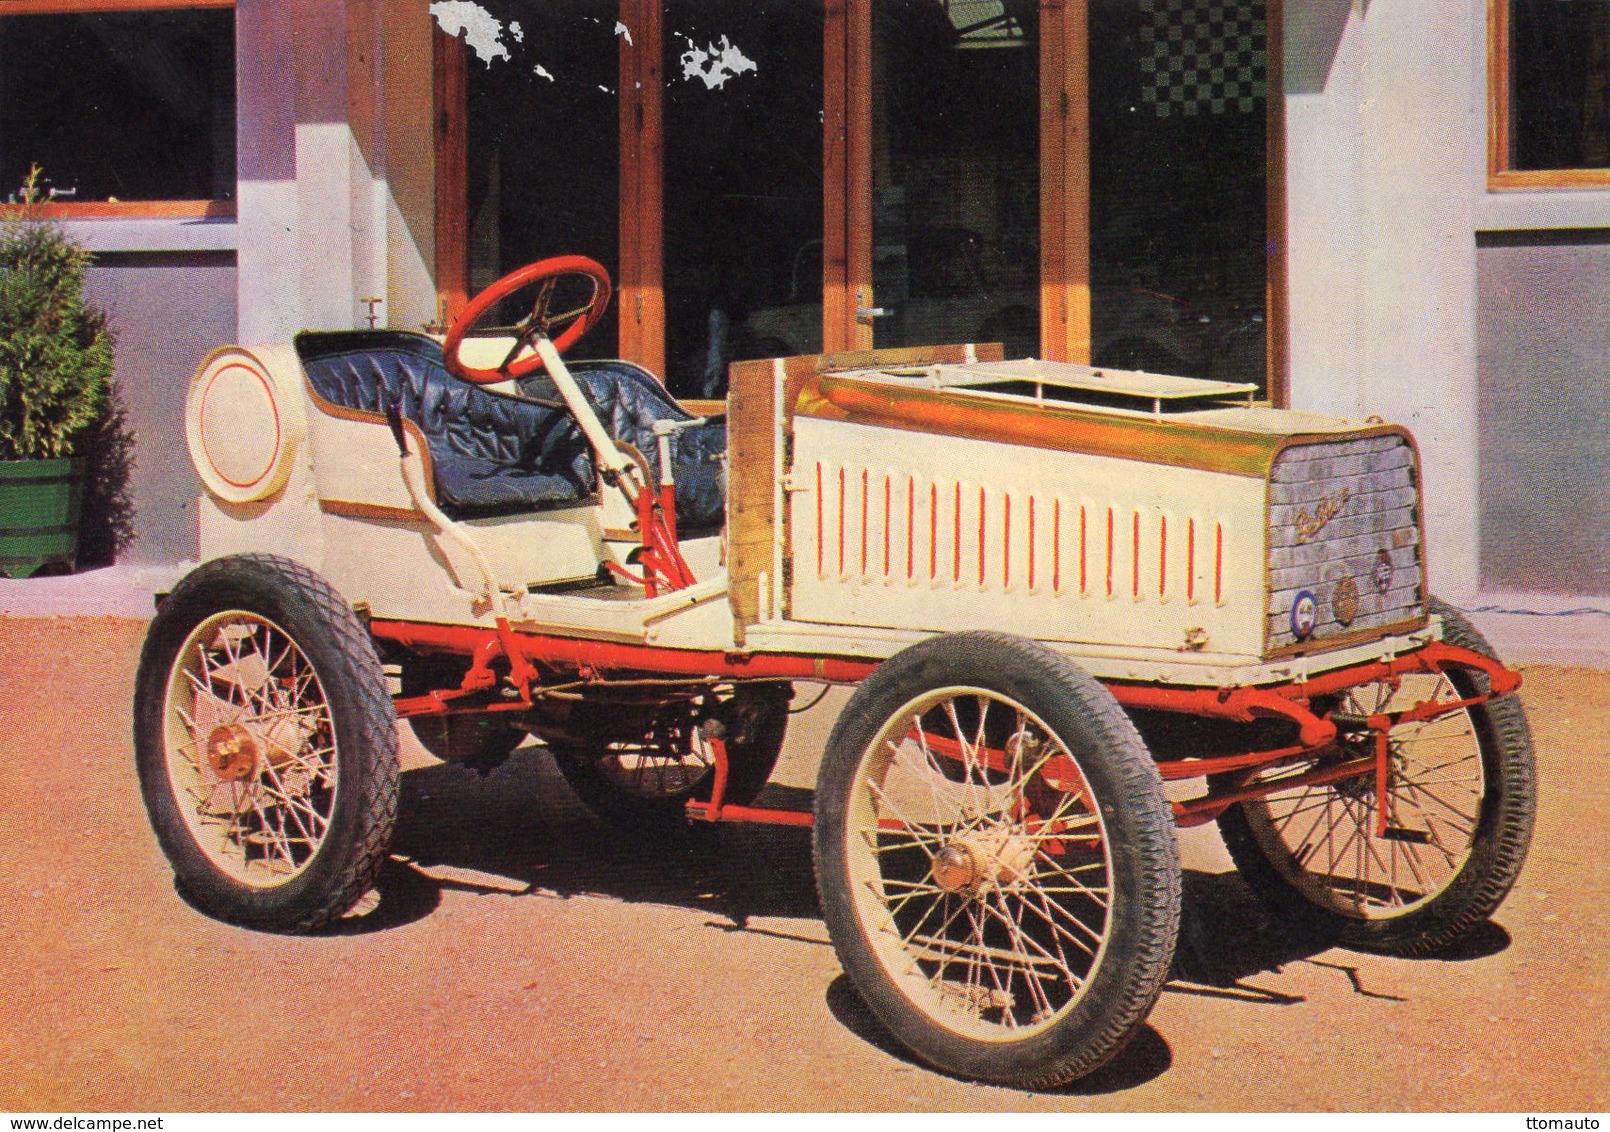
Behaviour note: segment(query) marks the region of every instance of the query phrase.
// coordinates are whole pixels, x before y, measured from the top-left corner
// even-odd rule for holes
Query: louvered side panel
[[[1261,481],[961,439],[940,439],[845,423],[800,419],[796,431],[791,506],[795,563],[791,615],[800,620],[897,628],[1001,628],[1042,639],[1255,653],[1262,643],[1261,530],[1264,491]]]

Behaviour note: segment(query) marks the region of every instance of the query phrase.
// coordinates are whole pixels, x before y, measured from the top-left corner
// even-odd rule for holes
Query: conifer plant
[[[39,168],[34,166],[21,189],[22,207],[0,221],[0,460],[48,459],[81,455],[85,442],[102,429],[111,408],[113,340],[104,314],[83,301],[84,278],[92,254],[69,237],[57,223],[38,217]]]

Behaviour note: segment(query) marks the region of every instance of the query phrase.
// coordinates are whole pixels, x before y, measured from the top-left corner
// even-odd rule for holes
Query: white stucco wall
[[[1479,10],[1463,0],[1422,0],[1412,5],[1373,0],[1314,0],[1285,7],[1291,381],[1292,406],[1350,414],[1379,414],[1412,427],[1423,454],[1431,584],[1456,604],[1481,601],[1480,458],[1478,417],[1478,232],[1610,227],[1610,193],[1595,191],[1489,193],[1486,170],[1486,27]]]
[[[1430,536],[1429,561],[1433,586],[1458,601],[1475,593],[1477,572],[1475,401],[1475,207],[1485,185],[1485,50],[1468,2],[1429,0],[1411,5],[1380,3],[1330,5],[1332,21],[1293,19],[1288,24],[1287,54],[1303,82],[1287,81],[1290,276],[1291,400],[1294,407],[1385,417],[1411,426],[1421,445]]]
[[[240,327],[244,342],[281,340],[302,329],[343,329],[367,325],[366,297],[379,296],[378,325],[415,329],[433,316],[435,303],[431,28],[425,5],[401,0],[238,0],[237,47],[240,118]],[[331,43],[345,43],[346,52],[330,51]]]

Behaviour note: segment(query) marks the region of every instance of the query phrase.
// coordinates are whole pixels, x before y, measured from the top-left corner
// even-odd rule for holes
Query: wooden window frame
[[[1288,407],[1290,386],[1288,189],[1286,136],[1287,128],[1284,89],[1284,7],[1288,0],[1266,0],[1265,18],[1266,52],[1265,104],[1266,126],[1266,268],[1265,325],[1267,397],[1273,406]]]
[[[618,20],[632,31],[630,36],[617,36],[619,47],[618,99],[620,150],[619,199],[619,264],[617,268],[619,355],[664,378],[666,329],[663,279],[664,147],[663,104],[664,6],[661,0],[620,0]]]
[[[468,303],[469,269],[468,265],[467,102],[467,48],[464,40],[443,32],[433,21],[433,107],[435,207],[434,253],[437,287],[437,317],[428,329],[444,334]]]
[[[1510,0],[1487,0],[1488,186],[1489,191],[1568,190],[1610,188],[1610,168],[1519,170],[1511,168]]]
[[[1089,364],[1092,346],[1092,305],[1090,279],[1091,203],[1089,102],[1089,16],[1087,3],[1064,0],[1044,0],[1040,13],[1040,297],[1041,353],[1048,360]]]
[[[1085,0],[1041,0],[1040,112],[1041,350],[1047,359],[1089,363],[1091,343],[1090,252],[1089,29]],[[875,307],[872,274],[872,0],[823,0],[823,353],[871,349],[873,326],[856,315],[857,300]],[[620,261],[618,269],[620,356],[663,374],[665,355],[665,301],[663,281],[663,8],[661,0],[620,0],[620,19],[632,30],[632,45],[620,37]],[[450,323],[467,298],[465,45],[436,30],[437,207],[436,260],[442,322]],[[1267,0],[1266,180],[1268,257],[1266,271],[1266,373],[1270,400],[1284,406],[1288,395],[1286,188],[1281,0]]]
[[[36,204],[32,215],[58,220],[167,218],[193,219],[198,218],[226,219],[236,217],[236,201],[232,199],[176,199],[138,202],[89,202],[65,201]],[[234,9],[237,0],[0,0],[0,18],[11,16],[91,14],[118,12],[207,9]],[[0,216],[18,216],[25,206],[0,202]]]

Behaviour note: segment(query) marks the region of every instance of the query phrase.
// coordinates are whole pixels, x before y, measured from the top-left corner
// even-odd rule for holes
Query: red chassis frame
[[[1180,780],[1240,771],[1247,785],[1214,791],[1172,805],[1176,821],[1182,828],[1211,822],[1232,805],[1296,786],[1328,784],[1372,773],[1376,774],[1377,836],[1386,834],[1390,731],[1399,724],[1432,719],[1514,691],[1521,683],[1519,674],[1475,652],[1435,640],[1404,654],[1338,669],[1301,681],[1266,687],[1186,688],[1113,682],[1106,685],[1123,707],[1247,723],[1267,719],[1284,720],[1298,727],[1296,744],[1217,757],[1158,760],[1163,780]],[[798,680],[838,684],[857,684],[874,670],[877,662],[839,658],[674,649],[541,635],[515,630],[501,617],[493,628],[373,619],[368,627],[375,638],[416,653],[468,656],[472,664],[459,686],[394,700],[398,718],[527,710],[547,682],[606,684],[649,677],[730,682]],[[1316,713],[1312,703],[1365,684],[1399,681],[1406,674],[1444,674],[1452,669],[1485,675],[1489,691],[1453,701],[1424,701],[1400,712],[1339,718],[1335,712]],[[810,826],[811,813],[725,804],[728,763],[723,742],[710,739],[716,770],[710,801],[689,802],[689,815],[713,822],[754,822]],[[1249,784],[1259,771],[1309,761],[1335,747],[1343,731],[1370,734],[1370,753],[1320,764],[1270,782]],[[491,663],[501,658],[508,664],[507,684],[518,697],[486,703],[483,697],[501,682]]]

